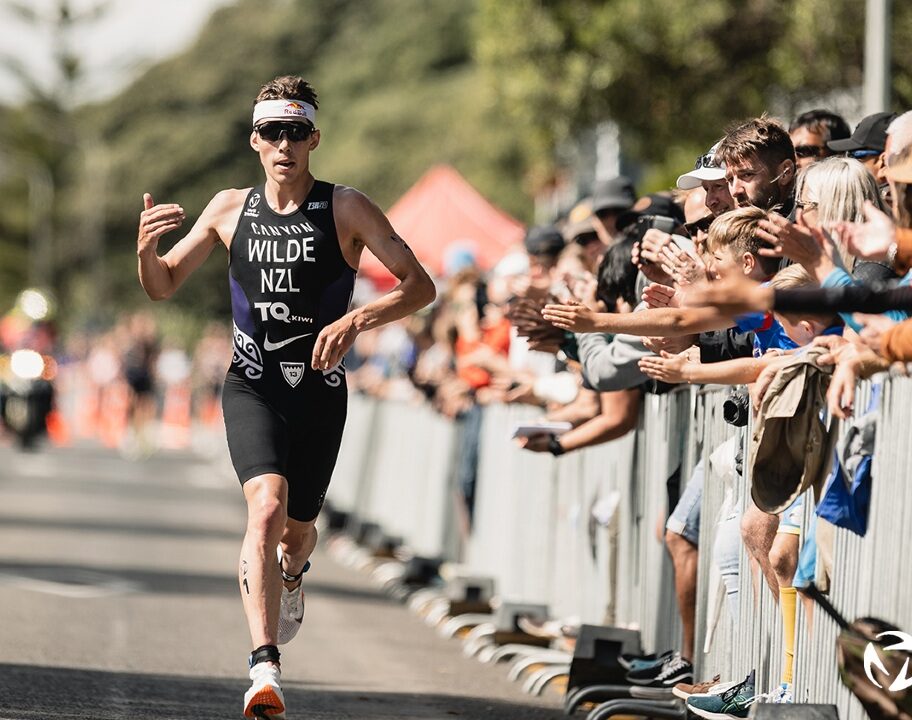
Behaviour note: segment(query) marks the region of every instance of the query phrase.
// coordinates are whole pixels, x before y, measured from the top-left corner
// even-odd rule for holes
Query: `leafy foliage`
[[[667,181],[681,170],[667,162],[687,149],[691,157],[718,138],[727,124],[771,109],[786,114],[808,109],[808,103],[837,89],[855,90],[862,81],[864,3],[846,0],[703,0],[697,4],[665,0],[564,0],[560,2],[534,2],[530,0],[481,0],[477,27],[479,59],[504,111],[526,138],[526,156],[538,187],[548,183],[556,173],[557,148],[602,119],[610,118],[619,123],[627,152],[637,160],[661,166],[650,177]],[[894,85],[898,108],[910,106],[912,68],[905,51],[912,39],[912,7],[907,3],[894,3]]]

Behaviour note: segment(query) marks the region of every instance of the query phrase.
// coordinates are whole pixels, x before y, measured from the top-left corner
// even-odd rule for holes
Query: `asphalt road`
[[[244,521],[244,508],[236,481],[215,465],[191,456],[168,455],[131,463],[109,451],[87,446],[26,454],[0,446],[0,720],[241,718],[249,643],[234,574]],[[365,577],[339,566],[319,550],[307,582],[307,617],[298,638],[283,650],[283,681],[290,718],[369,718],[380,719],[497,718],[501,720],[531,720],[560,717],[555,700],[531,700],[506,680],[506,667],[491,668],[461,657],[459,644],[439,638],[403,607],[376,591]]]

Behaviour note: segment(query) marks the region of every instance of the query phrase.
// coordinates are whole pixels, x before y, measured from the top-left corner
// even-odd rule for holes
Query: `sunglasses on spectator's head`
[[[808,145],[799,145],[794,148],[797,158],[823,157],[826,153],[828,149],[824,146]]]
[[[266,122],[256,127],[256,131],[260,137],[268,142],[275,142],[280,140],[283,134],[290,142],[299,142],[308,139],[314,131],[314,128],[308,124],[296,122]]]
[[[684,224],[685,230],[691,238],[695,238],[698,232],[708,232],[709,229],[714,219],[715,219],[713,215],[709,214],[693,222]]]
[[[694,170],[699,170],[705,168],[719,169],[719,165],[714,160],[714,155],[711,151],[698,157],[694,166]]]
[[[871,149],[863,149],[861,150],[857,150],[847,153],[849,157],[859,160],[866,159],[876,156],[880,155],[882,153],[880,151]]]

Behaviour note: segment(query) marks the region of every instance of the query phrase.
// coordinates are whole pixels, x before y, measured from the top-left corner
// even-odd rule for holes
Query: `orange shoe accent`
[[[271,687],[265,687],[254,695],[248,703],[244,711],[245,718],[266,719],[280,716],[284,718],[285,707],[283,702],[276,694]]]

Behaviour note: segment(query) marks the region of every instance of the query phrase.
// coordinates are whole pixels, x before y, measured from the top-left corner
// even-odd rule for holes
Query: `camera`
[[[680,224],[675,218],[659,215],[642,215],[636,219],[637,236],[640,240],[649,229],[655,229],[667,234],[671,234],[676,227]]]
[[[723,404],[723,417],[726,422],[737,427],[742,427],[747,425],[750,411],[750,399],[746,388],[744,386],[733,389]]]

